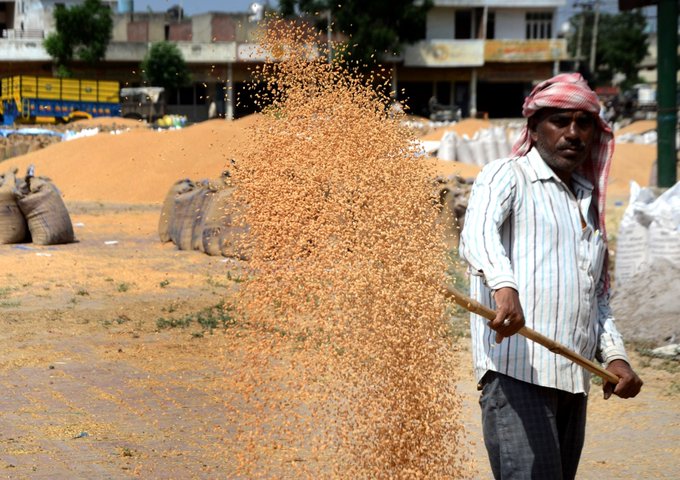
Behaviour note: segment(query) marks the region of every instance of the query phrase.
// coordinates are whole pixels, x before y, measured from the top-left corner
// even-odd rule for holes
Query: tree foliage
[[[318,28],[325,30],[327,25],[323,13],[330,9],[333,30],[348,36],[348,51],[354,59],[366,66],[372,66],[376,61],[401,53],[402,46],[424,38],[427,12],[433,5],[431,0],[419,2],[411,0],[373,0],[369,2],[361,0],[345,0],[341,3],[331,0],[279,0],[279,12],[285,16],[320,13]]]
[[[167,42],[160,42],[152,45],[142,62],[141,67],[142,73],[144,78],[149,84],[166,88],[177,88],[187,85],[191,79],[190,73],[182,54],[176,44]]]
[[[110,8],[102,4],[101,0],[87,0],[82,4],[67,8],[62,4],[56,4],[54,16],[56,31],[47,36],[43,44],[48,54],[53,58],[59,76],[70,76],[71,72],[69,66],[75,57],[91,65],[95,64],[103,59],[112,37],[113,22]]]
[[[610,83],[616,74],[625,74],[624,89],[638,82],[638,66],[648,52],[649,40],[646,31],[646,19],[639,9],[615,14],[609,14],[605,13],[600,15],[596,47],[595,72],[589,72],[596,84],[603,84]],[[577,50],[578,32],[582,16],[584,25],[581,51],[584,58],[581,65],[587,65],[593,30],[594,12],[586,11],[574,16],[570,20],[573,34],[569,40],[569,51],[572,56],[576,55]]]

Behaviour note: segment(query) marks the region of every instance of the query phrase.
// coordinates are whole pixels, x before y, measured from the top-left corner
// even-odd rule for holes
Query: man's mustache
[[[585,144],[582,142],[579,141],[575,142],[567,142],[558,144],[557,147],[558,150],[568,150],[583,151],[585,148]]]

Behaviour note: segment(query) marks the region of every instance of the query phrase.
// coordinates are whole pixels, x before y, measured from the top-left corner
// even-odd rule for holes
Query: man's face
[[[545,108],[537,112],[530,120],[530,133],[533,144],[537,149],[543,159],[559,177],[565,180],[570,178],[572,173],[590,157],[592,147],[597,131],[596,120],[592,113],[579,110],[570,110],[551,108]]]

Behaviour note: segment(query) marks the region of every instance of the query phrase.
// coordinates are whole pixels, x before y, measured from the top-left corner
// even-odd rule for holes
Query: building
[[[462,109],[463,116],[520,117],[523,99],[536,81],[547,78],[558,72],[560,60],[567,59],[566,40],[558,38],[557,9],[565,4],[565,0],[519,0],[511,2],[500,0],[434,0],[434,6],[428,13],[425,39],[405,49],[402,61],[396,65],[398,91],[405,91],[413,113],[427,115],[429,99],[434,96],[440,104],[455,104]]]
[[[26,38],[41,39],[45,37],[45,32],[54,31],[54,24],[53,13],[57,5],[62,5],[66,7],[82,3],[82,0],[0,0],[0,33],[3,38]],[[115,11],[118,5],[118,0],[102,0],[103,4],[107,5]]]
[[[513,2],[497,0],[436,0],[427,18],[426,37],[421,41],[405,48],[402,55],[388,60],[392,65],[394,89],[414,114],[429,115],[428,103],[433,96],[440,104],[457,104],[464,116],[517,117],[524,97],[534,82],[548,77],[557,71],[560,59],[566,59],[566,40],[557,38],[557,10],[567,0],[520,0]],[[78,77],[120,81],[123,87],[144,85],[139,65],[153,43],[167,40],[177,43],[192,73],[193,85],[167,93],[168,112],[186,115],[191,121],[206,120],[212,101],[219,115],[232,119],[256,110],[248,84],[252,68],[264,60],[255,43],[256,33],[262,26],[257,17],[248,12],[233,13],[215,12],[185,17],[181,9],[174,7],[165,12],[134,12],[131,0],[105,0],[114,13],[113,37],[102,65],[95,68],[77,63],[73,68]],[[54,28],[52,16],[57,4],[68,6],[79,4],[83,0],[0,0],[0,77],[22,74],[51,76],[53,67],[51,59],[42,46],[42,41]]]
[[[103,63],[93,68],[78,62],[71,66],[76,77],[119,81],[122,88],[145,85],[139,66],[154,42],[173,41],[178,46],[191,72],[193,82],[190,86],[167,92],[168,113],[186,115],[191,122],[208,118],[210,103],[214,102],[218,114],[231,119],[256,110],[247,83],[251,76],[251,68],[264,60],[254,43],[255,34],[261,25],[249,12],[233,13],[214,12],[185,18],[179,8],[174,7],[165,12],[133,12],[132,1],[110,0],[102,2],[112,8],[114,23],[112,37]],[[43,41],[54,29],[53,13],[58,3],[70,8],[84,0],[0,0],[0,23],[2,35],[0,39],[0,78],[21,74],[44,76],[53,76],[52,60],[43,47]]]

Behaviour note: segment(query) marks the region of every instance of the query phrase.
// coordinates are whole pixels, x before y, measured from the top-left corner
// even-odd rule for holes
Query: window
[[[455,13],[455,39],[468,39],[472,38],[472,10],[457,10]]]
[[[487,14],[486,35],[486,39],[494,39],[495,37],[495,12],[488,11]]]
[[[526,39],[545,39],[552,38],[552,24],[553,16],[551,12],[528,12],[526,15]]]
[[[179,87],[179,105],[194,105],[194,86],[188,86],[186,87]]]

